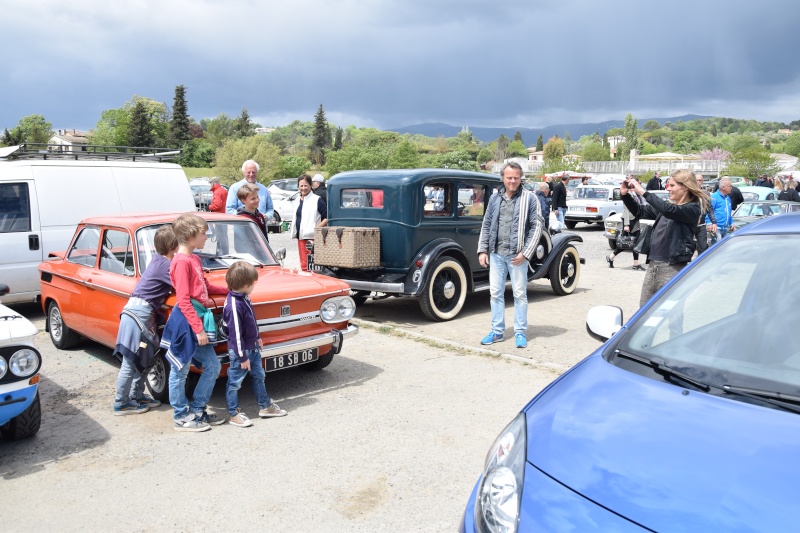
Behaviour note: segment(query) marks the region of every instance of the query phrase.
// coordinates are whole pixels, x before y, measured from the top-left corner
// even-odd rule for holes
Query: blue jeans
[[[504,296],[506,279],[510,276],[514,299],[514,333],[526,335],[527,327],[527,274],[529,262],[526,260],[518,266],[511,265],[511,259],[516,256],[506,256],[490,253],[490,298],[492,317],[492,332],[499,335],[503,334],[505,327],[505,320],[504,316],[505,308]]]
[[[713,244],[720,240],[724,239],[727,236],[728,230],[727,228],[724,229],[719,226],[717,227],[717,231],[716,233],[712,235],[711,244]]]
[[[199,415],[203,413],[213,391],[214,385],[221,369],[221,365],[215,353],[212,344],[198,347],[192,359],[201,365],[203,370],[196,387],[191,404],[189,404],[185,391],[185,384],[191,364],[186,364],[179,370],[172,366],[169,378],[169,393],[170,403],[174,410],[174,420],[182,421],[188,418],[190,414]]]
[[[114,401],[114,407],[119,407],[132,400],[141,399],[144,395],[144,391],[145,383],[141,373],[137,369],[133,361],[127,358],[123,357],[123,359],[116,383],[116,393]]]
[[[252,382],[253,390],[260,409],[267,409],[272,402],[265,388],[265,372],[262,366],[261,354],[259,348],[248,350],[245,351],[251,364],[250,371],[243,370],[238,358],[232,350],[229,350],[230,361],[230,366],[228,370],[228,379],[226,389],[226,399],[230,416],[235,416],[239,407],[238,398],[238,392],[246,375],[250,373]]]
[[[559,207],[558,206],[556,215],[559,222],[564,223],[565,217],[565,216],[567,209],[563,207]]]

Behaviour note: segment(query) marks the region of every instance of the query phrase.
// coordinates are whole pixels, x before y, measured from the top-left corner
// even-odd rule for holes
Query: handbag
[[[653,227],[652,225],[646,225],[642,224],[640,228],[640,232],[639,237],[633,249],[633,251],[637,252],[638,254],[649,255],[650,247],[651,236]]]
[[[620,250],[633,250],[637,242],[637,238],[633,236],[630,232],[623,232],[617,235],[616,248]]]

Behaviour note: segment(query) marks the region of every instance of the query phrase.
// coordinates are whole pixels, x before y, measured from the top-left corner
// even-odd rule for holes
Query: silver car
[[[610,216],[621,212],[624,208],[621,198],[619,186],[611,185],[588,185],[576,187],[573,198],[567,200],[567,211],[565,217],[565,224],[568,229],[574,229],[578,222],[603,224],[604,220]]]

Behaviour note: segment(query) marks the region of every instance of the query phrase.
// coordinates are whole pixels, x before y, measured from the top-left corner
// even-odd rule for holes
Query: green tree
[[[763,175],[774,175],[782,169],[773,157],[761,147],[756,148],[748,148],[734,154],[725,168],[725,173],[734,176],[740,176],[754,180]]]
[[[539,152],[543,150],[543,139],[542,134],[540,134],[537,140],[536,145],[536,151]]]
[[[314,117],[314,131],[312,145],[312,157],[316,163],[321,165],[325,163],[325,150],[331,146],[330,129],[326,119],[324,109],[321,103]]]
[[[129,146],[136,144],[129,138],[130,132],[130,123],[133,110],[137,103],[141,103],[144,108],[150,131],[152,135],[151,146],[156,144],[163,147],[168,145],[170,115],[165,104],[145,97],[134,95],[131,100],[125,103],[121,108],[102,111],[101,118],[94,129],[89,134],[90,143],[108,146]]]
[[[336,129],[333,147],[334,150],[338,150],[342,148],[343,142],[343,130],[340,126]]]
[[[542,174],[549,174],[567,171],[578,172],[583,172],[585,171],[580,161],[573,158],[560,158],[545,162],[539,171]]]
[[[276,174],[276,178],[280,178],[295,179],[308,170],[312,165],[311,161],[304,157],[293,155],[282,155],[278,161],[278,168]]]
[[[519,141],[524,143],[521,132],[518,130],[514,133],[513,141]]]
[[[228,140],[235,139],[237,135],[237,121],[224,113],[222,113],[213,119],[203,119],[199,122],[204,131],[204,137],[213,145],[218,147],[223,145]]]
[[[651,132],[656,130],[660,128],[658,121],[651,119],[652,120],[647,120],[643,125],[642,127],[643,131],[647,132]]]
[[[457,150],[441,154],[435,154],[428,157],[425,166],[433,168],[441,168],[456,169],[472,171],[478,171],[479,167],[466,150]]]
[[[800,157],[800,132],[795,132],[788,137],[784,143],[784,147],[783,151],[788,154],[798,157]]]
[[[374,170],[388,167],[389,154],[384,146],[361,146],[354,144],[344,145],[341,150],[329,153],[324,168],[332,175],[349,170]]]
[[[418,168],[420,163],[420,158],[418,150],[415,144],[407,140],[406,139],[394,148],[388,160],[388,168],[395,169],[401,169]]]
[[[484,164],[493,159],[493,151],[487,147],[483,147],[479,152],[475,161],[479,164]]]
[[[185,97],[185,86],[179,85],[175,87],[175,92],[171,123],[170,124],[170,137],[173,144],[178,147],[182,147],[191,137],[189,130],[190,120],[188,114],[188,109]]]
[[[251,120],[248,112],[246,108],[243,108],[239,116],[236,120],[236,133],[241,137],[246,137],[253,136],[255,133],[254,129],[255,127]]]
[[[514,140],[508,145],[507,152],[508,157],[527,157],[527,149],[524,144],[521,140]]]
[[[561,161],[561,160],[565,154],[564,143],[561,139],[554,135],[544,146],[543,151],[543,158],[545,162]]]
[[[26,116],[20,119],[17,127],[18,133],[22,143],[48,143],[50,139],[53,135],[52,124],[46,120],[43,115],[34,114]]]
[[[583,147],[581,154],[584,161],[606,161],[610,160],[610,154],[608,149],[604,147],[599,143],[590,143]]]
[[[10,146],[22,144],[22,131],[18,128],[14,128],[10,131],[6,128],[0,140],[0,146]]]
[[[258,181],[263,184],[267,184],[278,175],[280,151],[276,146],[268,142],[265,136],[253,135],[253,136],[236,139],[230,139],[217,149],[213,170],[215,175],[219,176],[224,183],[231,184],[242,178],[241,167],[244,161],[251,159],[257,162],[260,167],[258,175]]]
[[[643,140],[639,138],[638,129],[638,120],[632,116],[632,114],[628,113],[625,118],[624,122],[623,135],[626,140],[617,146],[617,155],[620,160],[629,160],[631,149],[636,149],[640,154],[643,147]]]
[[[211,168],[216,150],[216,148],[210,143],[203,139],[191,139],[183,144],[181,156],[178,162],[181,166],[200,168]]]
[[[691,130],[684,130],[677,133],[674,140],[673,147],[676,152],[685,154],[691,152],[693,148],[693,145],[696,139],[696,133]]]
[[[133,147],[150,147],[154,145],[155,137],[147,108],[143,101],[137,101],[134,105],[132,110],[128,127],[128,140]]]

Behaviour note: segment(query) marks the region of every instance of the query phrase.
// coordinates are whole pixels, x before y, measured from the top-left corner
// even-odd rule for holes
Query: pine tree
[[[543,151],[543,139],[542,134],[540,134],[537,140],[536,145],[536,151],[539,152]]]
[[[142,100],[137,100],[132,110],[130,120],[128,127],[128,141],[131,146],[140,147],[146,147],[154,145],[154,136],[148,110],[145,104]]]
[[[331,146],[330,129],[327,123],[323,106],[321,103],[315,115],[315,121],[312,145],[312,158],[319,164],[325,164],[325,150]]]
[[[189,127],[190,122],[189,119],[187,105],[185,98],[185,86],[179,85],[175,87],[175,93],[172,117],[170,125],[170,137],[173,144],[178,147],[182,147],[191,137]]]
[[[246,108],[243,108],[241,114],[236,120],[236,131],[239,136],[244,137],[249,137],[255,135],[254,127],[250,119],[249,114]]]
[[[521,133],[519,130],[517,130],[514,135],[513,140],[516,141],[520,141],[524,143]]]

